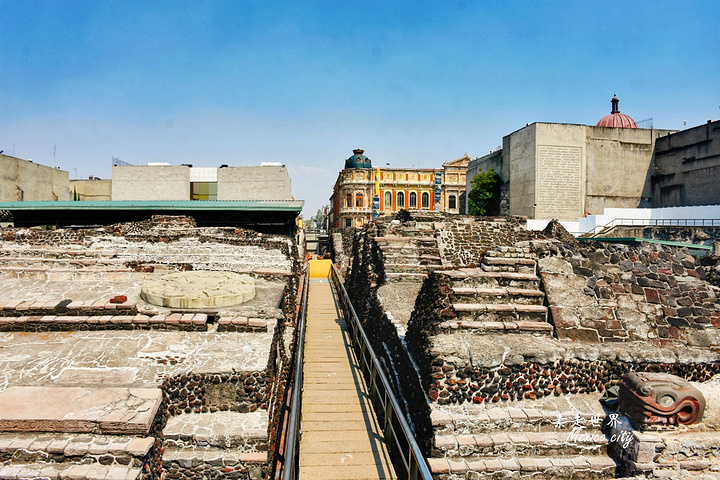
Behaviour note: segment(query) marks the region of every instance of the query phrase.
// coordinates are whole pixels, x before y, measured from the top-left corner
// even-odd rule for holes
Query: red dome
[[[612,105],[612,110],[610,114],[603,117],[596,125],[600,127],[630,128],[638,128],[637,124],[630,116],[620,113],[618,106],[619,102],[618,98],[614,96],[611,101]]]

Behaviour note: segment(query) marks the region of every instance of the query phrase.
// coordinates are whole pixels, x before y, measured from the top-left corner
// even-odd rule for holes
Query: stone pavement
[[[312,278],[309,287],[302,406],[302,437],[300,447],[300,480],[343,479],[387,479],[396,478],[376,418],[369,400],[365,384],[349,343],[348,328],[337,309],[331,287],[327,280]]]

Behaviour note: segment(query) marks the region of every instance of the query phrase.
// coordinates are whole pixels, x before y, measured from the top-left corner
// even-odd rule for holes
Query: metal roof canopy
[[[250,228],[265,233],[293,235],[295,227],[295,220],[304,205],[304,201],[288,200],[209,201],[186,201],[46,201],[0,202],[0,210],[8,210],[12,212],[15,226],[24,227],[43,225],[70,226],[104,225],[116,223],[146,220],[153,215],[185,215],[193,217],[199,226],[240,226]]]

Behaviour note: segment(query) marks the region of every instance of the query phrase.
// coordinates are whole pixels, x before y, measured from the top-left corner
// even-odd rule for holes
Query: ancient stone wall
[[[420,447],[428,453],[432,436],[432,427],[430,423],[428,405],[420,387],[415,369],[399,337],[395,326],[388,318],[377,297],[377,275],[374,271],[377,267],[377,255],[373,253],[372,226],[368,226],[355,237],[353,267],[346,281],[346,287],[355,310],[362,323],[374,350],[386,368],[386,374],[392,385],[395,394],[402,399],[401,406],[408,407],[404,413],[411,423]]]
[[[720,344],[720,301],[717,297],[720,290],[706,282],[708,266],[704,266],[684,249],[648,243],[636,248],[618,244],[612,245],[591,243],[572,250],[562,246],[556,255],[551,255],[546,245],[537,245],[543,251],[539,265],[558,338],[565,338],[596,342],[608,342],[642,340],[661,345],[667,341],[705,347]]]
[[[300,276],[303,266],[292,239],[233,228],[197,228],[192,217],[153,217],[150,221],[83,230],[2,229],[0,253],[0,274],[3,279],[0,306],[0,332],[16,350],[22,348],[13,338],[21,337],[31,343],[36,335],[65,339],[51,343],[56,349],[74,341],[83,345],[66,358],[61,354],[53,354],[53,362],[84,367],[100,378],[105,373],[110,383],[119,381],[158,386],[165,393],[148,436],[152,444],[130,459],[116,443],[122,439],[72,438],[56,453],[62,457],[60,477],[87,470],[104,479],[109,469],[124,467],[133,472],[143,469],[143,479],[168,478],[263,478],[269,474],[279,440],[278,429],[290,369]],[[248,304],[224,307],[216,312],[201,313],[157,307],[140,300],[138,284],[166,271],[203,269],[244,270],[253,274],[263,294]],[[25,461],[24,452],[6,450],[2,445],[39,445],[36,438],[22,443],[0,431],[0,464]],[[12,355],[0,356],[3,369],[0,393],[27,372],[17,372]],[[110,456],[101,447],[101,442],[113,442]],[[44,362],[27,349],[29,361]],[[87,381],[84,373],[65,381]],[[126,373],[107,365],[128,365]],[[218,349],[210,355],[197,349]],[[186,349],[195,351],[195,357],[187,356]],[[133,443],[126,449],[140,452]],[[36,455],[47,455],[41,448]],[[92,357],[88,363],[82,354]],[[110,347],[97,347],[106,342]]]
[[[456,219],[440,222],[435,225],[438,244],[443,261],[443,265],[459,267],[479,265],[486,252],[502,246],[512,245],[517,242],[539,237],[539,232],[528,231],[525,227],[526,218],[520,217],[501,217],[485,218],[465,216]]]

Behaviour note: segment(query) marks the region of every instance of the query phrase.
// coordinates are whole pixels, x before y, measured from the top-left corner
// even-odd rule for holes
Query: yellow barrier
[[[326,259],[328,260],[309,260],[309,269],[310,277],[318,277],[325,278],[329,277],[332,264],[332,260]]]

